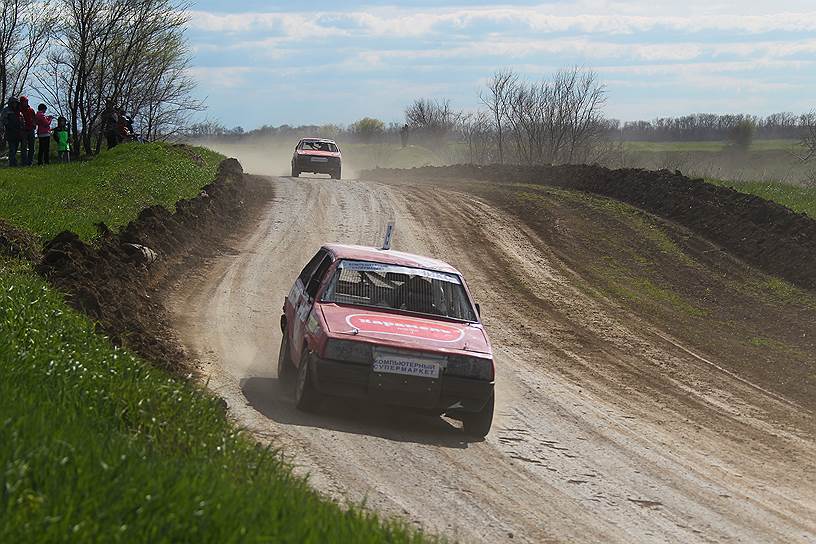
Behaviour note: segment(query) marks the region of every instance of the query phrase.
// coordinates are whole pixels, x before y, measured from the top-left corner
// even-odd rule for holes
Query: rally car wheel
[[[463,424],[463,429],[466,434],[476,437],[483,438],[489,433],[492,424],[494,409],[494,396],[492,393],[484,407],[479,412],[471,413],[465,413],[461,414],[461,420]]]
[[[341,169],[339,168],[334,172],[333,172],[330,174],[332,179],[335,179],[340,180],[341,178]]]
[[[304,351],[298,371],[295,394],[295,406],[300,410],[308,412],[314,412],[318,407],[320,403],[320,395],[314,386],[308,361],[308,353]]]
[[[291,175],[293,177],[298,177],[300,176],[300,172],[301,171],[297,170],[293,165]]]
[[[279,354],[278,363],[277,374],[279,381],[286,382],[291,381],[294,375],[294,368],[291,361],[291,356],[289,347],[288,336],[284,329],[282,337]]]

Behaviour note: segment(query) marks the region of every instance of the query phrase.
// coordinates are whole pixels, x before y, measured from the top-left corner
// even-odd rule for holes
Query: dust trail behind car
[[[392,167],[406,168],[446,164],[450,162],[444,157],[439,157],[432,151],[416,145],[410,145],[405,148],[396,145],[385,143],[362,144],[337,140],[337,144],[343,152],[343,178],[356,179],[362,170],[380,167]],[[225,142],[217,140],[198,141],[195,145],[203,145],[227,156],[238,158],[247,173],[275,176],[288,176],[292,173],[290,166],[293,149],[300,139],[296,138],[288,139],[272,138],[266,139],[254,138],[245,142]]]

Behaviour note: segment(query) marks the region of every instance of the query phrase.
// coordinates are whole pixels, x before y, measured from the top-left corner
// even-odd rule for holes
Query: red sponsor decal
[[[350,327],[356,328],[361,332],[417,338],[441,342],[456,342],[462,339],[465,332],[458,328],[438,323],[431,323],[422,320],[396,316],[394,317],[369,314],[354,314],[347,317],[346,321]]]

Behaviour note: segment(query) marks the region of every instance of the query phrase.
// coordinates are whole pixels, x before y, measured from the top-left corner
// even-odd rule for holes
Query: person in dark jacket
[[[107,143],[107,148],[111,149],[120,143],[121,139],[119,129],[120,121],[118,113],[118,110],[111,101],[108,101],[103,115],[104,125],[104,131]]]
[[[6,139],[9,148],[8,155],[9,167],[17,167],[17,151],[19,147],[23,124],[22,116],[20,112],[19,101],[13,97],[8,100],[7,106],[2,111],[2,121],[5,129]]]
[[[401,147],[404,148],[406,147],[408,143],[409,133],[410,129],[408,124],[406,123],[402,128],[400,132],[401,142]]]
[[[28,99],[26,96],[19,97],[20,111],[23,117],[23,133],[20,141],[21,159],[23,166],[32,166],[35,153],[35,132],[36,126],[35,111],[30,107]]]

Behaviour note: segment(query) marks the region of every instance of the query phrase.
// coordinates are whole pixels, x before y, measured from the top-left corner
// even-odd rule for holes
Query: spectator
[[[125,124],[128,130],[130,141],[140,141],[140,135],[135,133],[134,125],[134,121],[132,117],[127,115],[122,110],[122,114],[125,119]]]
[[[23,117],[23,133],[20,141],[21,161],[24,166],[32,166],[35,154],[35,136],[36,122],[34,110],[30,107],[28,99],[25,95],[19,98],[20,112]]]
[[[17,167],[17,151],[19,147],[23,127],[22,118],[20,113],[19,102],[16,98],[12,97],[8,101],[7,105],[2,111],[2,121],[5,128],[6,139],[9,147],[8,159],[10,167]]]
[[[118,139],[119,143],[136,141],[133,130],[133,120],[128,116],[124,110],[120,108],[116,111],[118,125],[117,125]]]
[[[69,134],[66,117],[60,116],[58,119],[57,127],[52,132],[54,140],[57,142],[57,146],[58,156],[61,163],[66,163],[70,162],[70,151]]]
[[[118,112],[111,101],[107,101],[104,117],[105,129],[105,135],[107,143],[107,148],[111,149],[120,143],[120,133],[119,126],[120,122]]]
[[[402,128],[400,132],[401,140],[401,147],[404,148],[406,147],[408,143],[409,131],[409,125],[406,123]]]
[[[47,106],[42,103],[38,105],[38,111],[36,115],[36,119],[38,142],[38,165],[49,164],[50,158],[51,124],[54,116],[46,115]]]

